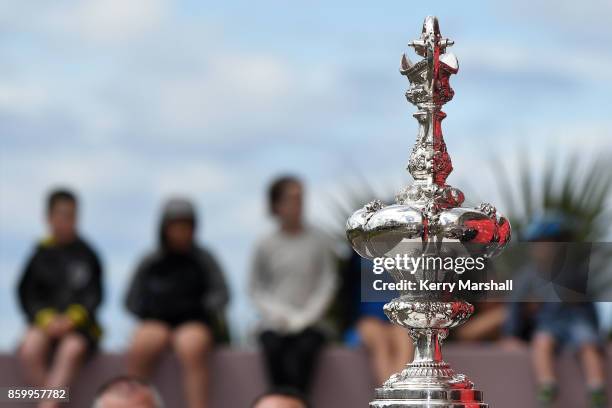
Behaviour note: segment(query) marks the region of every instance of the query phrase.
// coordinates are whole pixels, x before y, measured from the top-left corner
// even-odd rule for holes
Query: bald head
[[[164,408],[157,391],[150,385],[132,378],[126,377],[120,377],[109,382],[101,388],[95,401],[92,408]]]
[[[272,393],[261,397],[257,400],[253,406],[253,408],[307,408],[307,406],[303,399],[297,396],[282,394],[281,393],[277,394]]]

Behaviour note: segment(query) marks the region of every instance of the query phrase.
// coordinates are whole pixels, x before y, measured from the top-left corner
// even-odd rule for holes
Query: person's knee
[[[386,327],[384,327],[383,323],[370,318],[367,318],[358,323],[358,331],[361,338],[367,348],[373,348],[377,349],[385,347],[386,341]]]
[[[363,318],[358,322],[357,327],[359,334],[364,337],[376,337],[384,329],[383,324],[376,319],[372,318]]]
[[[59,351],[61,354],[69,358],[77,358],[81,357],[86,354],[88,346],[87,341],[83,335],[77,334],[70,334],[61,340]]]
[[[532,342],[534,350],[542,350],[551,351],[555,349],[556,342],[553,336],[547,333],[537,333],[534,337]]]
[[[585,343],[579,346],[578,352],[583,355],[600,355],[602,354],[602,350],[600,346],[598,344],[594,343]]]
[[[130,354],[139,356],[144,355],[158,354],[164,351],[169,346],[171,339],[171,332],[169,327],[161,323],[144,323],[137,331],[130,349]]]
[[[48,347],[48,341],[45,334],[41,330],[31,329],[26,335],[17,353],[20,360],[30,363],[39,362],[44,356]]]
[[[405,328],[397,326],[391,326],[389,327],[390,335],[392,338],[402,342],[406,341],[408,344],[412,344],[412,340],[409,333]]]
[[[174,346],[178,357],[184,364],[200,363],[211,349],[213,344],[213,336],[208,328],[201,324],[191,324],[178,328],[174,335]]]

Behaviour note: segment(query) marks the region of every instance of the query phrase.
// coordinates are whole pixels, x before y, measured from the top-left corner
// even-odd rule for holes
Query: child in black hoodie
[[[128,370],[131,375],[146,379],[151,375],[158,357],[168,348],[173,348],[183,368],[186,400],[190,408],[206,407],[208,375],[205,361],[214,344],[215,340],[222,336],[224,309],[228,301],[228,292],[222,272],[214,257],[205,249],[197,245],[194,236],[197,221],[193,205],[185,199],[172,199],[165,204],[160,227],[160,247],[144,258],[137,269],[128,293],[127,308],[141,320],[128,353]]]

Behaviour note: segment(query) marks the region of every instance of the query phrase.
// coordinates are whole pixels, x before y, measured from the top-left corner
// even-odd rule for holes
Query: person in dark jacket
[[[28,262],[18,287],[19,302],[27,317],[29,326],[18,353],[25,373],[32,385],[43,387],[66,387],[73,379],[88,353],[95,349],[102,332],[96,320],[96,311],[102,299],[102,269],[97,254],[79,235],[77,229],[77,200],[75,194],[67,190],[55,190],[49,195],[47,205],[47,218],[50,235],[38,244]]]
[[[223,313],[228,300],[228,290],[220,267],[210,252],[198,245],[194,239],[197,220],[193,205],[185,199],[171,199],[164,207],[160,228],[159,248],[144,258],[138,267],[130,287],[127,299],[127,308],[142,321],[136,331],[128,355],[128,371],[130,375],[145,379],[149,378],[160,354],[171,347],[178,357],[183,368],[186,400],[190,408],[206,407],[208,375],[205,361],[214,344],[221,336]]]

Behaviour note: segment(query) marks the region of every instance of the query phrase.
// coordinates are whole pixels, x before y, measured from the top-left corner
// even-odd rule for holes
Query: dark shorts
[[[549,313],[545,309],[538,319],[535,330],[536,334],[541,333],[549,335],[554,338],[557,343],[558,349],[566,347],[575,350],[586,345],[602,346],[603,342],[599,332],[597,321],[590,308],[577,306],[578,307],[566,307]]]
[[[308,393],[314,376],[315,369],[326,340],[325,334],[315,328],[307,328],[301,332],[289,334],[280,333],[270,330],[263,331],[259,337],[269,381],[272,387],[286,387],[296,389],[303,393]]]
[[[196,317],[188,318],[168,319],[161,321],[174,329],[182,325],[190,323],[199,323],[209,327],[211,326],[211,320],[207,317],[201,316]]]

